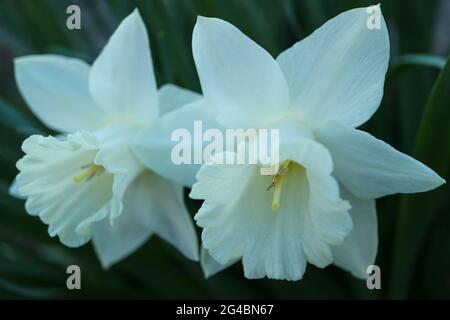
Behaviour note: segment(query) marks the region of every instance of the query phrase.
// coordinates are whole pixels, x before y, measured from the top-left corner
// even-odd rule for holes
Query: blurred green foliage
[[[392,196],[377,200],[380,240],[377,262],[382,271],[382,290],[368,291],[364,282],[353,278],[350,274],[331,266],[321,270],[309,265],[303,281],[293,283],[268,280],[247,281],[238,265],[208,280],[204,280],[199,264],[188,261],[167,244],[154,237],[134,254],[109,270],[103,272],[90,244],[76,250],[67,248],[48,236],[45,225],[26,214],[22,201],[9,197],[8,188],[16,173],[15,162],[21,157],[20,144],[30,133],[50,133],[28,110],[16,87],[13,74],[13,57],[32,54],[53,53],[79,57],[92,62],[121,20],[137,6],[148,27],[158,84],[171,82],[196,91],[200,89],[191,52],[191,36],[197,15],[220,17],[234,24],[275,56],[309,34],[327,20],[348,9],[375,4],[368,1],[346,0],[146,0],[97,0],[93,1],[43,0],[0,0],[0,298],[269,298],[332,298],[336,299],[417,298],[450,298],[450,191],[447,185],[423,195]],[[380,2],[389,28],[392,52],[383,101],[377,113],[363,128],[403,152],[414,155],[449,181],[450,167],[450,65],[443,69],[449,50],[449,22],[449,1],[398,0]],[[66,267],[71,264],[80,265],[82,272],[82,291],[66,290]],[[80,5],[82,13],[82,30],[71,31],[66,28],[66,7],[71,4]],[[192,215],[200,204],[185,198]]]

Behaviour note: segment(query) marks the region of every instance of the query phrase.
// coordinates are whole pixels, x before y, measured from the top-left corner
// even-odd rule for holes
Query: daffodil
[[[377,109],[382,98],[384,81],[389,59],[389,39],[386,25],[381,15],[380,28],[368,28],[367,21],[370,15],[365,8],[358,8],[343,13],[327,22],[313,33],[284,52],[276,59],[232,25],[219,19],[199,17],[193,33],[193,52],[205,99],[216,108],[219,123],[228,128],[280,128],[279,166],[272,176],[261,175],[259,165],[232,165],[206,164],[201,167],[190,195],[193,199],[203,199],[204,203],[195,217],[197,223],[202,229],[202,263],[206,274],[210,275],[241,259],[245,275],[249,279],[266,277],[276,279],[298,280],[302,278],[308,262],[322,269],[332,263],[349,271],[358,278],[367,277],[366,268],[375,262],[378,241],[375,199],[395,193],[425,192],[445,183],[433,170],[369,134],[355,128],[368,120]]]
[[[181,121],[184,114],[203,107],[200,95],[171,85],[165,85],[158,91],[156,86],[148,38],[144,23],[137,9],[120,24],[99,56],[91,66],[80,60],[53,55],[40,55],[18,58],[15,62],[16,80],[21,93],[34,114],[47,126],[64,134],[56,137],[34,135],[25,140],[22,148],[26,155],[16,163],[19,170],[14,190],[26,199],[26,209],[30,215],[38,216],[47,225],[50,236],[57,236],[64,245],[77,248],[91,240],[103,266],[107,267],[123,258],[135,250],[153,234],[158,235],[176,247],[187,257],[194,260],[198,260],[198,244],[192,220],[184,206],[182,185],[159,174],[161,167],[156,170],[148,169],[133,152],[132,144],[139,144],[138,137],[143,131],[161,126],[167,117]],[[149,141],[157,141],[158,149],[170,148],[170,136],[152,136],[149,131]]]

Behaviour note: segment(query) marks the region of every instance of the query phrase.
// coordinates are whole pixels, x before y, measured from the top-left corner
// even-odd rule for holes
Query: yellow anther
[[[80,175],[77,176],[73,178],[74,183],[77,184],[81,183],[83,181],[88,181],[92,179],[95,175],[99,175],[103,173],[105,170],[103,166],[92,164],[89,165],[81,167],[83,170]]]

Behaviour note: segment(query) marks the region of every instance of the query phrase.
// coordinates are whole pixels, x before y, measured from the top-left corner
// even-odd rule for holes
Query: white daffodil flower
[[[368,29],[367,24],[368,14],[365,7],[345,12],[330,20],[308,37],[284,52],[276,59],[232,25],[219,19],[199,17],[193,35],[193,52],[204,95],[219,113],[218,120],[226,128],[280,128],[279,170],[272,176],[260,175],[259,165],[227,165],[209,164],[203,165],[197,175],[198,182],[194,185],[190,194],[192,198],[205,200],[195,219],[202,229],[203,251],[201,260],[206,275],[214,274],[234,262],[242,260],[245,276],[252,279],[266,277],[276,279],[297,280],[302,278],[307,262],[322,268],[332,263],[349,271],[356,277],[365,278],[367,267],[375,262],[378,241],[375,199],[389,194],[423,192],[436,188],[445,182],[436,173],[426,166],[367,133],[354,128],[368,120],[378,108],[382,97],[384,80],[389,58],[389,39],[386,25],[382,17],[380,29]]]
[[[80,60],[51,55],[26,56],[15,61],[16,80],[21,93],[34,114],[48,127],[68,135],[57,137],[30,136],[23,144],[24,157],[16,164],[20,171],[11,190],[26,198],[26,209],[29,214],[37,216],[47,225],[50,236],[58,236],[62,243],[70,247],[78,247],[91,240],[103,266],[107,267],[119,261],[143,244],[153,234],[157,234],[180,250],[187,258],[198,260],[198,244],[192,220],[184,206],[182,185],[165,178],[152,169],[148,170],[134,154],[131,145],[143,131],[153,127],[158,128],[167,117],[181,121],[185,113],[202,108],[203,103],[199,95],[172,85],[163,86],[158,92],[156,86],[148,38],[144,23],[136,10],[122,22],[92,66]],[[149,136],[150,141],[156,141],[158,149],[170,148],[170,136]]]

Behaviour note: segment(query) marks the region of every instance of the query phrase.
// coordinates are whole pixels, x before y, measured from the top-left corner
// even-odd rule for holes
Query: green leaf
[[[407,298],[410,289],[416,263],[424,238],[429,227],[435,217],[434,213],[442,204],[444,192],[448,194],[448,188],[445,186],[426,193],[410,195],[404,195],[401,200],[397,221],[392,260],[392,267],[390,297],[395,298]],[[430,96],[421,122],[414,149],[414,157],[433,169],[445,179],[449,180],[450,154],[450,128],[449,124],[450,114],[450,56],[445,67],[440,74],[434,86]]]
[[[61,298],[65,292],[60,288],[50,288],[36,287],[15,283],[4,279],[0,279],[0,288],[10,293],[12,293],[20,297],[26,298],[37,299],[41,299],[45,298],[48,299],[52,299]]]
[[[419,260],[416,280],[413,284],[414,291],[412,299],[450,299],[450,283],[449,279],[450,261],[450,241],[448,241],[450,226],[450,207],[442,208],[447,214],[440,215],[440,219],[436,219],[432,226],[427,233],[427,240]]]
[[[446,62],[445,58],[440,56],[429,54],[406,54],[395,57],[392,61],[387,77],[389,81],[394,75],[409,67],[429,67],[441,70],[445,67]]]
[[[31,121],[26,117],[23,115],[7,102],[7,101],[0,97],[0,123],[7,125],[12,128],[14,128],[20,126],[28,126],[32,125]]]
[[[50,242],[51,240],[47,233],[45,225],[40,222],[38,218],[28,215],[25,210],[24,201],[16,199],[9,195],[8,189],[9,185],[4,181],[0,179],[0,208],[2,208],[0,216],[0,237],[5,236],[9,238],[14,237],[26,238],[40,241],[41,242]]]

